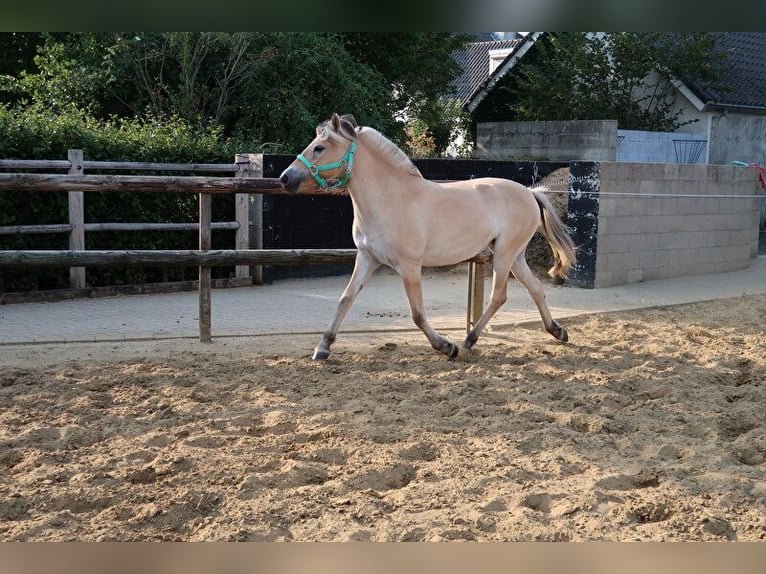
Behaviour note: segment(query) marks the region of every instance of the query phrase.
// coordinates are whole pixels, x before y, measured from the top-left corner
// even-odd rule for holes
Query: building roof
[[[766,32],[724,32],[716,34],[717,47],[727,59],[721,76],[716,83],[727,88],[720,89],[700,81],[686,80],[679,83],[679,89],[702,111],[713,108],[737,108],[743,111],[749,110],[766,111]],[[503,76],[511,70],[543,33],[534,31],[520,40],[470,43],[465,50],[454,56],[464,69],[463,74],[455,84],[457,93],[454,97],[460,100],[467,111],[472,112]],[[489,51],[498,48],[513,48],[502,63],[490,75],[489,68]]]
[[[461,54],[456,54],[455,57],[465,71],[455,84],[457,94],[453,97],[459,100],[468,111],[472,112],[480,102],[494,86],[497,81],[518,61],[543,33],[539,32],[531,32],[520,38],[490,42],[481,42],[469,44]],[[490,51],[503,49],[510,50],[503,61],[490,74]]]
[[[766,38],[766,32],[726,32],[716,34],[716,47],[726,57],[721,76],[717,82],[727,88],[719,90],[701,82],[691,81],[683,82],[703,104],[703,109],[714,108],[738,108],[766,110]]]
[[[456,51],[454,55],[455,60],[461,65],[463,72],[461,76],[452,83],[456,93],[451,97],[464,103],[470,100],[475,91],[485,82],[490,75],[490,50],[512,49],[520,43],[523,39],[513,39],[511,40],[495,40],[472,42],[466,45],[465,49]]]

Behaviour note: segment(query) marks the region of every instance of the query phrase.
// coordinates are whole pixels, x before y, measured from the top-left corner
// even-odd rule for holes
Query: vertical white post
[[[211,318],[212,296],[211,267],[207,265],[199,265],[199,342],[207,343],[211,342]],[[203,251],[210,250],[212,245],[211,236],[212,195],[207,193],[199,193],[199,249]]]
[[[84,192],[68,191],[68,210],[69,224],[72,226],[69,237],[69,250],[85,250],[84,225]],[[83,175],[83,150],[68,150],[68,158],[71,163],[68,174]],[[70,267],[70,287],[74,289],[84,289],[86,285],[85,267]]]
[[[263,194],[237,194],[237,220],[240,224],[237,234],[237,249],[263,249],[263,221],[262,217],[263,201]],[[236,177],[251,178],[263,178],[263,154],[247,154],[243,153],[235,155],[235,162],[238,168]],[[262,265],[237,266],[237,277],[251,277],[254,284],[259,285],[263,283]]]
[[[235,250],[249,249],[249,233],[250,229],[249,212],[249,195],[239,193],[235,195],[235,221],[239,224],[235,238]],[[234,177],[241,178],[248,177],[248,159],[247,154],[235,154],[235,161],[237,171]],[[245,279],[250,278],[250,266],[240,265],[235,266],[235,277],[238,279]]]
[[[240,224],[236,232],[235,241],[235,250],[248,249],[249,245],[249,194],[235,194],[235,221]],[[250,279],[250,267],[246,265],[237,265],[235,268],[235,275],[236,279]]]

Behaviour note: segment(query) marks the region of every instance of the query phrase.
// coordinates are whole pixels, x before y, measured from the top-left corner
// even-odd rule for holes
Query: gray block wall
[[[577,160],[596,161],[615,161],[617,144],[617,120],[574,120],[564,121],[487,122],[477,124],[477,150],[479,159],[507,159],[563,161]]]
[[[733,161],[741,161],[747,163],[759,163],[766,166],[766,115],[737,114],[730,111],[724,114],[713,114],[710,119],[710,142],[709,163],[727,164]]]
[[[655,279],[729,271],[747,267],[751,258],[757,255],[760,199],[743,197],[761,194],[757,170],[743,167],[714,165],[628,163],[602,162],[600,166],[600,192],[598,214],[598,238],[594,288]]]

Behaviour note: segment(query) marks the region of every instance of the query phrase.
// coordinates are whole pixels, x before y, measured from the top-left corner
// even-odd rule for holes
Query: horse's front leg
[[[414,267],[399,269],[409,303],[413,322],[421,329],[431,344],[433,348],[446,354],[449,358],[453,359],[458,356],[459,349],[457,346],[436,332],[430,325],[425,317],[422,293],[422,274],[420,266]]]
[[[354,301],[375,270],[379,267],[380,263],[364,250],[358,250],[353,271],[350,280],[339,301],[335,316],[328,328],[324,333],[320,343],[316,346],[312,359],[317,360],[323,360],[328,358],[330,354],[330,347],[335,341],[339,327]]]

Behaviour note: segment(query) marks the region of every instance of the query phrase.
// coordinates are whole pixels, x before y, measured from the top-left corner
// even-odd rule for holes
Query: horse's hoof
[[[476,353],[471,349],[461,345],[458,349],[458,354],[455,360],[461,362],[475,362],[478,358],[478,353]]]
[[[564,344],[569,340],[569,333],[567,333],[566,327],[562,327],[561,325],[557,325],[551,330],[551,334]]]
[[[453,343],[449,343],[449,350],[447,353],[449,359],[452,360],[456,358],[458,356],[460,348],[456,345]]]
[[[555,322],[554,322],[550,329],[548,329],[548,332],[560,341],[566,343],[568,340],[568,333],[566,328]]]
[[[312,357],[313,360],[324,360],[328,359],[330,354],[329,350],[326,350],[316,349]]]
[[[476,343],[479,337],[479,333],[473,331],[468,334],[462,345],[466,349],[470,351]]]

